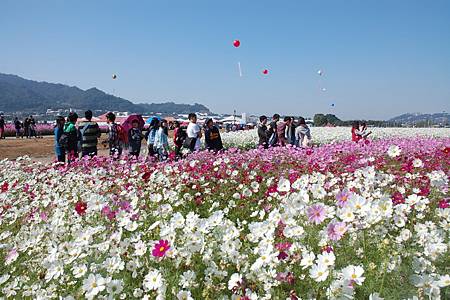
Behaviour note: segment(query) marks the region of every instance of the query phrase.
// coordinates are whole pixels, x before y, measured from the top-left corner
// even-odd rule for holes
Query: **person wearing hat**
[[[211,151],[217,152],[223,149],[223,146],[221,138],[219,129],[213,124],[213,120],[209,118],[206,122],[205,135],[205,140],[206,148]]]

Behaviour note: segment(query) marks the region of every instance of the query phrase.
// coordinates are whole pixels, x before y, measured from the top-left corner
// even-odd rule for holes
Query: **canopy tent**
[[[141,130],[144,126],[144,121],[141,115],[136,114],[132,114],[127,117],[126,118],[121,124],[125,131],[126,132],[128,133],[129,129],[132,128],[132,122],[135,120],[137,120],[139,125],[138,125]]]

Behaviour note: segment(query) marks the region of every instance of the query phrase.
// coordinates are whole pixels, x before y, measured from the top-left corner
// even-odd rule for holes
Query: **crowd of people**
[[[118,159],[125,150],[130,157],[137,158],[141,155],[141,150],[144,139],[147,149],[148,157],[163,161],[170,158],[179,159],[192,152],[200,150],[202,137],[204,139],[205,149],[216,152],[223,150],[223,145],[219,128],[214,123],[213,119],[207,119],[202,128],[197,122],[197,117],[195,113],[188,114],[189,123],[186,129],[177,121],[170,125],[173,130],[173,138],[174,152],[169,152],[169,125],[167,120],[155,118],[154,117],[145,133],[142,124],[136,119],[132,120],[130,128],[126,130],[123,126],[115,122],[117,117],[110,111],[106,116],[108,126],[106,139],[100,142],[104,147],[109,146],[109,155]],[[83,121],[79,122],[77,113],[71,112],[66,118],[58,117],[54,128],[55,152],[56,157],[59,162],[71,162],[81,157],[95,157],[98,153],[98,146],[101,133],[99,125],[92,120],[93,116],[92,111],[87,110]],[[290,145],[298,147],[308,147],[312,146],[311,132],[303,117],[296,119],[288,116],[281,120],[280,114],[274,114],[270,121],[267,116],[260,116],[257,128],[259,146],[265,148]],[[36,123],[33,116],[28,116],[22,124],[16,116],[13,123],[16,131],[16,138],[23,137],[30,138],[37,137],[36,128]],[[368,131],[366,123],[355,121],[351,129],[352,141],[357,142],[364,140],[373,132]],[[4,138],[5,124],[4,118],[0,115],[0,138]]]
[[[154,118],[145,134],[137,119],[132,120],[131,127],[126,131],[123,126],[115,122],[116,118],[115,113],[109,112],[106,116],[108,127],[107,134],[107,138],[101,142],[104,146],[109,145],[109,153],[111,157],[118,158],[123,154],[124,150],[128,150],[128,155],[133,158],[138,158],[141,153],[142,141],[146,140],[149,158],[153,158],[163,161],[169,159],[169,144],[168,121]],[[55,151],[56,157],[59,162],[66,162],[70,163],[80,157],[95,157],[98,153],[98,146],[101,135],[100,129],[97,123],[92,121],[92,111],[89,110],[85,112],[85,121],[78,122],[78,115],[74,112],[69,113],[68,118],[60,117],[57,118],[54,131],[55,143]],[[197,115],[192,112],[189,116],[189,124],[186,128],[182,128],[179,122],[175,121],[174,126],[173,142],[175,147],[174,158],[177,159],[183,158],[184,152],[193,152],[199,150],[201,145],[201,139],[204,133],[206,149],[213,151],[221,151],[223,148],[219,129],[214,125],[212,119],[207,120],[203,129],[197,124]],[[187,151],[182,151],[184,147]]]
[[[265,148],[279,146],[283,146],[290,145],[300,147],[306,147],[311,146],[311,142],[312,140],[310,130],[303,117],[299,117],[297,123],[293,117],[285,117],[283,121],[280,120],[280,114],[274,114],[271,121],[269,122],[267,117],[263,115],[259,119],[258,131],[259,145]]]
[[[14,118],[13,123],[15,130],[15,134],[16,138],[31,138],[33,137],[38,138],[37,125],[36,121],[32,115],[28,116],[30,117],[26,117],[24,121],[22,122],[16,117]],[[0,139],[5,139],[5,136],[6,122],[3,116],[4,115],[0,115]]]

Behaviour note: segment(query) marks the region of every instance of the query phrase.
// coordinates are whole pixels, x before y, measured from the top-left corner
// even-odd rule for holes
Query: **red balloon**
[[[269,74],[268,73],[268,70],[266,69],[265,69],[261,72],[265,75]]]
[[[238,40],[234,40],[233,43],[234,47],[239,47],[240,45],[240,41]]]

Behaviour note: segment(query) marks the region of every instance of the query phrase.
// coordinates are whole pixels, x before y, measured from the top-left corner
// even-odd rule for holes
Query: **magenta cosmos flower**
[[[324,206],[319,204],[317,204],[310,206],[307,210],[307,214],[309,221],[316,224],[321,224],[319,223],[323,222],[326,217],[326,211]]]
[[[170,248],[169,241],[165,240],[160,240],[155,246],[153,250],[152,251],[152,255],[156,257],[163,257],[165,254]]]

